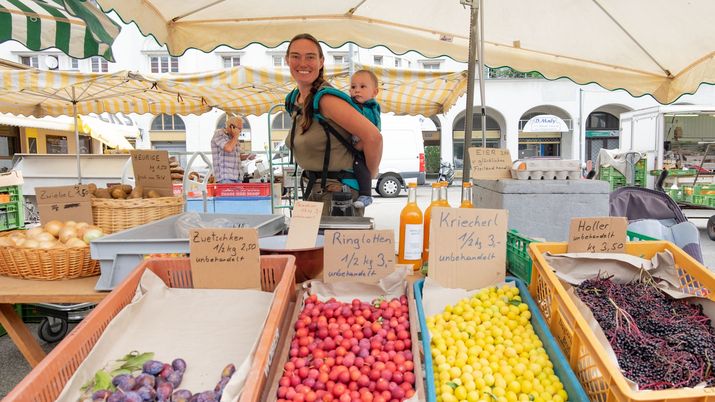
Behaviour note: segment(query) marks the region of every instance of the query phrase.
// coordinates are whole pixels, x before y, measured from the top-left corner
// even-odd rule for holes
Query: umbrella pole
[[[77,106],[77,102],[75,96],[75,87],[72,87],[72,97],[74,125],[75,132],[76,152],[77,173],[78,179],[78,184],[82,184],[81,168],[80,163],[80,146],[78,129]]]
[[[486,109],[485,92],[484,69],[484,17],[483,0],[479,0],[479,22],[479,33],[478,40],[479,44],[477,49],[478,53],[479,71],[479,82],[481,105],[481,121],[482,147],[486,147]]]
[[[477,36],[478,0],[461,0],[460,3],[470,7],[470,28],[468,58],[468,81],[466,99],[465,122],[465,128],[463,152],[463,182],[469,181],[471,165],[468,150],[472,140],[473,116],[474,94],[475,68],[476,50],[478,38],[474,38]]]

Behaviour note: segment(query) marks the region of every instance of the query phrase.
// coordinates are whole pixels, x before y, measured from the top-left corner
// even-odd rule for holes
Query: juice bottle
[[[469,181],[463,183],[462,194],[462,199],[461,203],[460,208],[473,208],[472,197],[472,183]]]
[[[423,249],[422,245],[423,239],[423,215],[416,201],[416,183],[409,183],[408,188],[408,199],[407,204],[402,210],[400,214],[398,257],[398,263],[403,264],[412,264],[414,272],[420,270],[422,266],[422,261],[421,254]]]
[[[451,207],[448,200],[448,186],[449,186],[447,182],[441,182],[440,185],[439,203],[437,204],[440,206],[447,207]]]
[[[430,219],[431,215],[431,208],[436,205],[438,205],[440,194],[440,183],[432,183],[431,203],[426,209],[424,213],[423,247],[422,258],[423,263],[427,263],[428,259],[429,232]]]

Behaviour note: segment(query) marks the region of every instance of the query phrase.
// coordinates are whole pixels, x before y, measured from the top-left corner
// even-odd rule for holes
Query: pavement
[[[8,336],[1,336],[0,341],[0,399],[4,396],[31,371],[29,366]],[[366,215],[375,218],[376,229],[392,229],[399,234],[399,213],[407,200],[406,192],[400,196],[392,199],[387,199],[376,196],[372,205],[367,208]],[[705,264],[715,271],[715,242],[709,239],[706,232],[706,219],[698,218],[712,215],[715,211],[711,210],[686,210],[686,215],[700,229],[700,242]],[[430,185],[418,187],[417,203],[423,210],[430,204],[431,190]],[[449,187],[448,198],[450,205],[455,206],[459,204],[462,190],[456,185]],[[48,352],[57,345],[39,340],[40,344],[45,351]],[[37,337],[37,324],[28,324],[32,333]],[[70,330],[74,327],[70,325]]]

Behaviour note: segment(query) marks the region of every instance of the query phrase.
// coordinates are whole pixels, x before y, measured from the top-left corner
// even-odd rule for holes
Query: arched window
[[[619,119],[613,115],[609,113],[605,112],[594,112],[589,115],[586,124],[586,130],[619,130]]]
[[[495,119],[488,115],[486,117],[486,130],[500,130],[500,127],[498,123]],[[456,120],[454,124],[454,130],[459,131],[464,131],[465,129],[466,115],[463,115]],[[472,117],[473,123],[472,127],[473,131],[476,130],[481,130],[481,114],[475,112]]]
[[[150,131],[185,131],[186,129],[185,124],[183,120],[180,116],[176,115],[160,114],[153,120],[151,126]]]
[[[271,130],[290,130],[292,124],[292,120],[290,115],[286,112],[282,112],[276,116],[273,121],[271,125]]]

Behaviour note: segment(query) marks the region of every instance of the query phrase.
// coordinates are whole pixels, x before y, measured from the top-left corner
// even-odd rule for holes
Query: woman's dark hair
[[[324,82],[324,69],[322,66],[316,79],[312,84],[310,94],[303,101],[304,106],[303,109],[303,121],[301,126],[303,131],[305,131],[309,129],[312,123],[314,113],[313,106],[313,99],[317,91]],[[302,33],[304,34],[299,34],[293,37],[290,42],[286,54],[287,58],[289,55],[291,46],[295,41],[303,39],[308,40],[314,43],[318,49],[318,53],[321,59],[324,59],[322,49],[317,39],[308,33]]]

